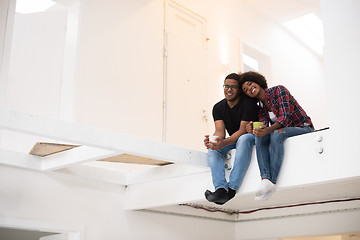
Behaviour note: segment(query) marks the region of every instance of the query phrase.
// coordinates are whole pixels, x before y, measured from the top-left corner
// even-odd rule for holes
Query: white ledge
[[[207,167],[207,154],[203,152],[192,150],[170,145],[163,143],[122,134],[94,128],[78,124],[60,121],[17,111],[0,108],[0,128],[6,130],[29,134],[78,144],[115,152],[121,152],[143,157],[176,163],[184,163],[192,165]],[[61,162],[53,163],[57,168],[61,168]],[[70,164],[69,160],[65,160],[64,166]],[[7,164],[7,162],[0,160],[1,163]],[[74,159],[74,163],[79,162]],[[26,164],[22,166],[28,167]]]
[[[330,130],[325,130],[292,137],[286,140],[284,160],[279,176],[279,180],[277,184],[278,192],[289,192],[285,199],[290,199],[294,198],[295,202],[302,199],[302,201],[318,199],[332,199],[357,196],[358,191],[354,191],[354,187],[360,181],[358,170],[350,171],[356,167],[349,164],[342,170],[339,166],[339,162],[335,161],[330,157],[329,140],[331,134]],[[211,181],[210,169],[206,172],[199,172],[195,174],[183,175],[152,182],[148,181],[132,185],[127,189],[127,195],[126,209],[133,210],[146,209],[174,205],[186,202],[199,202],[202,204],[208,204],[204,198],[204,191],[207,189],[214,190]],[[253,199],[253,196],[261,180],[256,157],[256,152],[254,146],[249,168],[237,193],[237,196],[226,207],[231,205],[235,208],[242,205],[246,205],[248,201],[243,202],[242,199]],[[299,188],[308,193],[303,196],[299,193]],[[333,190],[334,183],[340,185]],[[166,192],[166,194],[157,195],[153,192],[157,193]],[[316,186],[323,190],[323,192],[317,190]],[[171,175],[171,168],[167,173]],[[167,186],[177,186],[170,188]],[[225,172],[228,176],[229,171]],[[235,203],[239,200],[239,204]],[[272,198],[277,200],[277,197]]]

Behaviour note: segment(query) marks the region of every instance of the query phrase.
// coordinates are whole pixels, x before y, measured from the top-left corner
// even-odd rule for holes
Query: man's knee
[[[246,145],[251,146],[255,144],[255,136],[251,134],[244,134],[240,136],[237,141],[236,145],[238,146],[242,144],[248,144]]]
[[[213,150],[209,148],[208,151],[208,156],[211,155],[217,154],[218,151],[217,150]]]

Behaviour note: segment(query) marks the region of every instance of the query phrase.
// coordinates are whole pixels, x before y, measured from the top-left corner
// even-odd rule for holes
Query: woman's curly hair
[[[239,79],[240,88],[242,88],[243,83],[249,81],[257,83],[260,87],[264,89],[268,88],[267,83],[267,81],[265,77],[261,74],[257,72],[251,71],[250,71],[240,74]]]

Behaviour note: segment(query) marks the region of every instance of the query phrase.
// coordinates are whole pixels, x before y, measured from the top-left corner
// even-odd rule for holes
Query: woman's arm
[[[277,97],[277,102],[279,103],[279,107],[277,110],[277,118],[276,123],[277,123],[281,126],[279,127],[284,127],[288,125],[289,117],[291,115],[290,92],[283,86],[279,85],[278,88],[278,92],[275,96]]]
[[[255,129],[253,130],[253,134],[258,137],[262,137],[266,135],[271,133],[277,129],[282,128],[282,126],[278,123],[277,122],[275,123],[269,127],[268,127],[265,125],[260,126],[260,129]]]

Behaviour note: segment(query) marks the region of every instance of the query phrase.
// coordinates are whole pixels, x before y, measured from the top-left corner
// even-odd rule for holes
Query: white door
[[[207,105],[208,99],[207,70],[206,41],[205,31],[206,27],[206,20],[193,12],[188,10],[172,1],[168,1],[166,11],[166,26],[165,77],[165,135],[165,141],[166,143],[193,149],[205,151],[203,143],[203,136],[208,133],[208,125],[207,121],[208,115]]]

